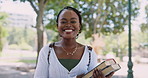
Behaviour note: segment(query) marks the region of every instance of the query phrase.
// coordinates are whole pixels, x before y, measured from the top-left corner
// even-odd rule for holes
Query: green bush
[[[13,50],[19,49],[19,46],[16,44],[11,44],[10,46],[9,44],[9,49],[15,49]]]
[[[2,50],[3,46],[0,40],[0,53]]]
[[[33,48],[28,44],[24,42],[19,45],[20,49],[25,50],[33,50]]]

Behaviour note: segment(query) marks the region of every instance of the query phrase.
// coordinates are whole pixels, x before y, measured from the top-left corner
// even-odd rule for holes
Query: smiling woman
[[[63,10],[59,16],[58,23],[57,21],[58,25],[58,30],[61,37],[66,38],[76,38],[76,37],[78,34],[80,29],[80,25],[78,16],[74,11],[65,9],[66,10]]]
[[[84,74],[88,72],[92,69],[97,65],[97,57],[96,53],[92,50],[92,48],[86,45],[81,44],[76,41],[76,37],[78,36],[81,31],[82,27],[82,21],[80,13],[77,9],[68,6],[61,10],[58,15],[56,20],[57,24],[58,31],[61,38],[61,40],[57,42],[52,43],[47,45],[42,48],[39,55],[38,62],[35,73],[34,78],[81,78]],[[95,78],[105,78],[101,71],[99,70],[95,70],[93,76]],[[114,74],[112,74],[107,77],[108,78],[109,78]]]

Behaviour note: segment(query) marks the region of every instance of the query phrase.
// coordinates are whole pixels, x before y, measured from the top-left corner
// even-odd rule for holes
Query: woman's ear
[[[56,25],[58,29],[58,22]]]
[[[81,24],[79,24],[79,32],[81,32]]]
[[[81,28],[81,24],[79,22],[79,31]]]

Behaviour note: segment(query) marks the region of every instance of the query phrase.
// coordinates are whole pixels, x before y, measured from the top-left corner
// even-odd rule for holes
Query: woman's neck
[[[60,42],[62,47],[70,47],[68,48],[76,47],[77,42],[76,41],[75,39],[62,39]]]

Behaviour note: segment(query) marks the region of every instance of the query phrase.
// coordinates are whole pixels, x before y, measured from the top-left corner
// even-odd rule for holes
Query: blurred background
[[[98,60],[101,61],[108,58],[113,58],[121,65],[121,69],[114,74],[113,78],[127,78],[128,70],[128,65],[127,67],[128,59],[128,30],[129,32],[128,25],[128,0],[0,0],[0,78],[33,78],[33,76],[36,64],[36,60],[40,50],[46,44],[54,42],[60,39],[56,27],[56,17],[59,11],[65,6],[72,6],[80,10],[81,12],[83,23],[83,29],[77,40],[79,42],[83,44],[92,46],[95,51],[98,55]],[[132,47],[132,52],[133,72],[134,78],[145,78],[147,77],[146,73],[148,69],[148,0],[131,0],[131,30],[132,32],[131,36],[132,44],[131,49]]]

